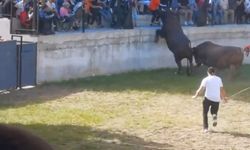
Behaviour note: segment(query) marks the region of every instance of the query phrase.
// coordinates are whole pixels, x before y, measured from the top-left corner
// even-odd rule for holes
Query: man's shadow
[[[235,132],[221,131],[212,131],[212,133],[226,134],[231,135],[235,137],[241,137],[246,138],[250,138],[250,134],[244,133]]]

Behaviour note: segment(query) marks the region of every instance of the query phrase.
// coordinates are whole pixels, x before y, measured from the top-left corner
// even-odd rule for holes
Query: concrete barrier
[[[96,75],[106,75],[131,71],[136,70],[146,70],[170,67],[176,67],[172,53],[168,49],[165,41],[162,38],[159,43],[153,43],[156,28],[149,27],[147,28],[138,28],[131,30],[118,30],[108,29],[104,31],[94,31],[88,30],[84,33],[73,33],[59,34],[48,36],[39,36],[38,41],[37,79],[39,83],[47,81],[53,81],[66,80],[76,78],[86,77]],[[246,25],[225,25],[221,26],[193,27],[183,27],[184,31],[190,39],[193,46],[207,40],[224,45],[229,45],[243,47],[248,44],[250,44],[249,40],[250,36],[250,26]],[[245,58],[244,63],[250,64],[250,58]]]

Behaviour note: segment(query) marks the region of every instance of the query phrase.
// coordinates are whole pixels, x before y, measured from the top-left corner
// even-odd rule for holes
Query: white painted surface
[[[38,40],[38,51],[37,76],[38,82],[65,80],[75,78],[85,77],[95,75],[105,75],[136,70],[146,70],[170,67],[176,67],[172,53],[168,49],[165,41],[162,38],[159,43],[153,43],[156,28],[137,28],[133,30],[116,30],[110,29],[110,30],[81,33],[61,34],[46,36],[40,36]],[[209,40],[219,44],[243,47],[246,45],[250,44],[249,40],[250,36],[250,27],[247,25],[236,26],[238,25],[224,25],[222,26],[194,27],[184,27],[184,31],[190,39],[193,46],[194,46],[204,41]],[[250,57],[244,60],[244,63],[250,64]]]

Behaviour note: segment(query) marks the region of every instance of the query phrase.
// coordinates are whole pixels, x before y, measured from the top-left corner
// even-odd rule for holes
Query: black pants
[[[101,15],[100,10],[102,9],[98,8],[93,8],[92,7],[91,12],[93,15],[92,14],[92,19],[90,23],[92,25],[96,20],[97,25],[101,25]]]
[[[160,13],[158,9],[154,11],[152,11],[152,14],[151,23],[154,23],[156,20],[158,22],[160,18]]]
[[[216,117],[219,109],[219,102],[214,102],[210,100],[205,97],[205,99],[203,101],[203,125],[204,129],[207,129],[208,127],[208,117],[207,115],[210,107],[210,111],[213,116],[215,113]]]

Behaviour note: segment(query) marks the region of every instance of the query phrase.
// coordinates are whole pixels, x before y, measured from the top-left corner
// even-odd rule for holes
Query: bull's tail
[[[192,55],[194,53],[195,49],[195,47],[192,47],[191,42],[190,40],[189,42],[189,46],[192,52]]]
[[[190,39],[188,44],[190,45],[188,45],[190,50],[191,50],[191,57],[190,55],[187,59],[187,75],[191,75],[193,71],[193,49],[191,45],[191,42]]]
[[[190,39],[188,44],[190,45],[188,45],[190,49],[191,48],[192,48],[191,42]]]

